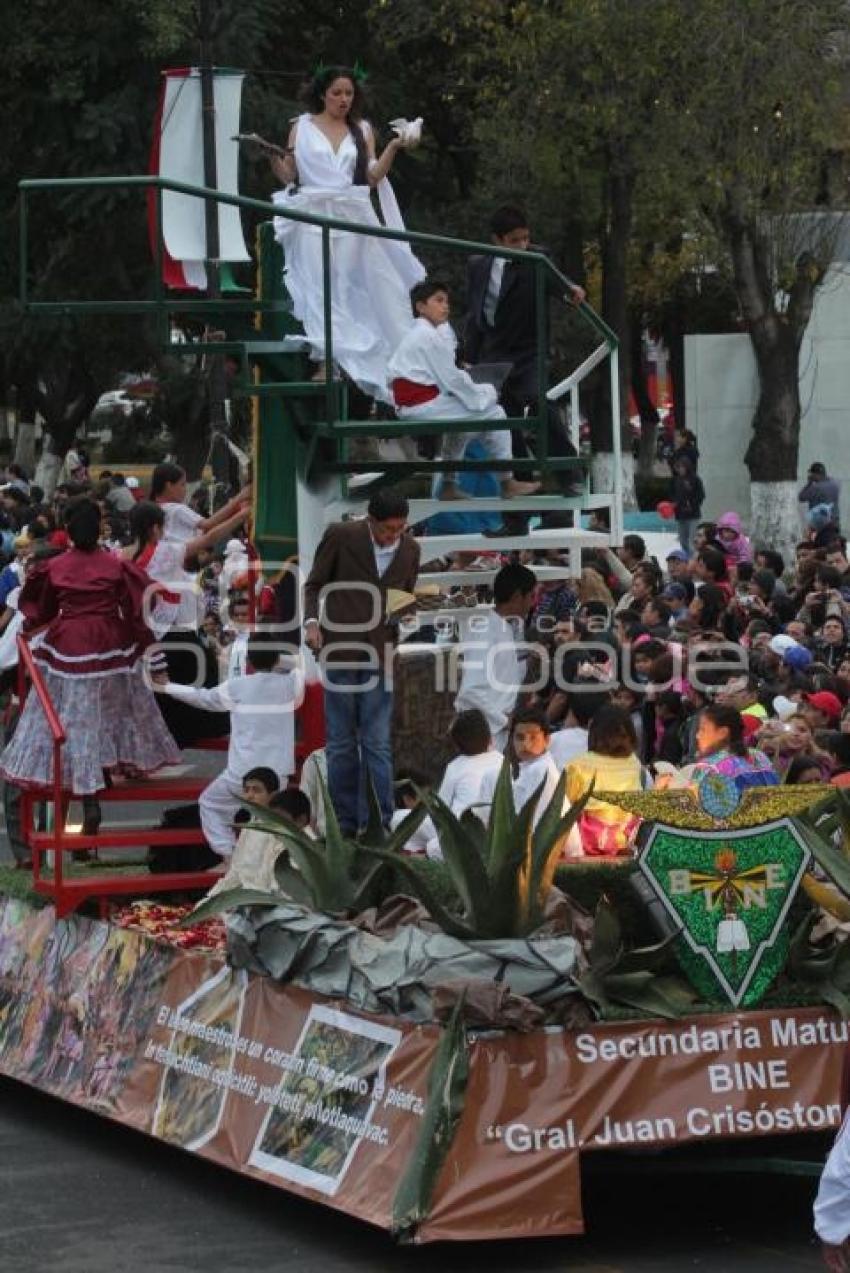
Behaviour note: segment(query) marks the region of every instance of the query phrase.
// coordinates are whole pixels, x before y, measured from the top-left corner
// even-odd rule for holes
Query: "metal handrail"
[[[30,192],[87,188],[143,188],[153,193],[152,204],[155,214],[155,300],[149,302],[85,302],[68,303],[67,312],[96,308],[154,310],[160,318],[181,305],[163,297],[162,272],[162,193],[168,191],[262,213],[319,228],[322,236],[323,286],[326,373],[324,384],[327,418],[332,423],[336,413],[336,395],[333,377],[330,269],[330,247],[332,231],[435,247],[445,250],[479,254],[529,262],[535,271],[535,306],[537,318],[537,416],[526,418],[526,424],[535,428],[538,459],[545,468],[548,457],[547,378],[547,277],[560,285],[566,294],[572,285],[544,253],[500,247],[496,251],[493,244],[343,220],[293,210],[268,201],[228,194],[205,186],[195,186],[152,174],[137,176],[86,177],[26,179],[18,183],[21,197],[20,220],[20,300],[31,311],[55,311],[58,302],[28,302],[27,197]],[[582,319],[602,336],[610,359],[609,373],[612,416],[614,472],[614,535],[621,535],[620,516],[623,480],[619,440],[620,396],[617,335],[585,300],[575,308]],[[570,390],[573,431],[578,431],[578,407],[574,384]],[[585,373],[589,362],[604,358],[604,352],[598,351],[582,365]]]
[[[506,259],[530,261],[563,285],[565,291],[570,289],[570,282],[543,253],[500,247],[496,253],[493,244],[442,236],[422,231],[400,230],[294,211],[271,202],[240,195],[232,195],[205,186],[194,186],[152,174],[151,175],[28,179],[20,180],[18,188],[22,193],[81,188],[96,188],[139,187],[188,195],[228,205],[257,211],[331,231],[336,230],[462,252],[498,256]],[[620,344],[617,335],[587,302],[583,301],[576,309],[587,323],[598,331],[612,350]],[[26,274],[26,253],[22,251],[20,264],[21,298],[26,304],[27,287]],[[22,247],[26,242],[26,200],[24,196],[21,207]]]
[[[24,636],[18,634],[17,641],[19,660],[19,699],[23,700],[24,696],[21,692],[24,669],[28,673],[31,684],[35,691],[44,712],[54,743],[61,745],[66,742],[66,736],[59,717],[51,700],[42,676],[34,659],[28,642]]]
[[[24,636],[19,634],[17,638],[18,660],[18,697],[22,708],[26,697],[25,672],[29,675],[30,685],[35,692],[46,718],[53,742],[53,770],[52,789],[53,811],[53,867],[55,888],[61,888],[63,879],[62,835],[64,816],[62,777],[62,748],[66,741],[66,734],[52,701],[41,673],[34,659],[28,642]],[[22,824],[26,824],[26,834],[29,834],[32,809],[31,797],[26,793],[21,807]],[[37,885],[41,877],[41,861],[39,849],[33,851],[33,880]]]

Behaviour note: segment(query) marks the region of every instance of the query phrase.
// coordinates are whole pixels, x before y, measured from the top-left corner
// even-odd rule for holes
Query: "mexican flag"
[[[189,185],[204,186],[201,84],[199,67],[169,69],[164,72],[152,139],[149,172]],[[205,263],[207,256],[204,201],[191,195],[162,191],[163,283],[172,288],[205,290],[207,283]],[[239,130],[243,72],[215,69],[214,88],[217,189],[226,194],[238,194],[238,144],[231,139]],[[234,262],[250,259],[244,240],[239,209],[228,205],[218,206],[220,260]],[[156,250],[156,191],[148,191],[148,225],[152,252]]]

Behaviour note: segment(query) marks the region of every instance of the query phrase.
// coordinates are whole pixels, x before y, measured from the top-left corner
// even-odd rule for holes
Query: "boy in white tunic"
[[[540,708],[525,708],[515,714],[511,731],[511,742],[513,754],[517,762],[517,769],[512,781],[513,800],[517,813],[527,803],[542,783],[543,787],[534,812],[533,824],[535,828],[552,799],[560,776],[549,752],[551,726]],[[482,784],[480,796],[482,804],[491,806],[498,777],[498,773],[487,775]],[[479,811],[489,818],[489,808]]]
[[[444,283],[426,281],[412,288],[411,299],[416,320],[391,358],[388,367],[388,376],[398,416],[403,420],[485,420],[502,421],[506,418],[493,385],[475,383],[469,374],[456,365],[456,339],[449,323],[449,295]],[[511,433],[503,428],[481,432],[451,432],[443,435],[442,460],[460,460],[471,439],[478,437],[487,457],[500,460],[511,459]],[[540,483],[517,482],[507,471],[499,474],[502,497],[507,498],[526,496],[538,490]],[[441,499],[460,499],[465,497],[457,485],[457,472],[446,472],[440,493]]]
[[[209,711],[230,713],[231,728],[226,767],[201,793],[199,800],[202,830],[211,849],[225,859],[232,855],[236,840],[233,819],[241,804],[243,776],[251,770],[263,766],[274,771],[282,788],[295,768],[294,739],[294,714],[303,697],[303,678],[302,673],[273,671],[279,657],[279,638],[268,635],[265,640],[255,634],[247,649],[247,674],[233,677],[212,688],[198,688],[160,681],[154,688],[179,700]]]
[[[515,562],[500,569],[493,582],[494,606],[492,610],[470,612],[469,618],[463,620],[462,635],[463,666],[460,688],[454,702],[456,714],[476,707],[482,711],[488,722],[495,746],[500,752],[506,745],[509,719],[515,707],[523,676],[517,643],[522,641],[524,625],[532,605],[537,579],[532,570]]]

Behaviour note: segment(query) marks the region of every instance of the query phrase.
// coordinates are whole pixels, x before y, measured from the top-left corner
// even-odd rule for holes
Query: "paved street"
[[[793,1273],[822,1267],[809,1235],[813,1181],[767,1176],[612,1175],[587,1182],[586,1197],[589,1238],[453,1247],[398,1248],[384,1235],[320,1208],[243,1179],[9,1081],[0,1081],[0,1193],[4,1202],[0,1224],[0,1270],[4,1273],[257,1273],[262,1270],[290,1270],[305,1273],[378,1273],[392,1270],[449,1273],[552,1273],[568,1268],[575,1273],[679,1273],[690,1268],[705,1273]]]
[[[379,1273],[390,1270],[450,1273],[549,1273],[566,1268],[580,1273],[650,1273],[694,1269],[704,1273],[793,1273],[822,1267],[809,1231],[814,1180],[764,1175],[652,1174],[645,1158],[639,1171],[594,1173],[584,1182],[588,1238],[459,1247],[399,1248],[382,1234],[315,1206],[231,1174],[10,1081],[0,1080],[0,1273],[247,1273],[283,1269],[306,1273]],[[139,807],[113,805],[109,817],[117,822],[139,818]],[[201,758],[207,771],[216,767],[209,756]],[[2,837],[0,857],[9,853]]]

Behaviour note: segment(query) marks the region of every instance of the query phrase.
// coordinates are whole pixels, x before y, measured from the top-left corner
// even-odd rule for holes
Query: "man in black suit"
[[[500,400],[509,418],[522,416],[527,408],[536,414],[538,393],[537,356],[538,352],[535,271],[528,262],[509,260],[497,255],[482,255],[469,258],[467,280],[467,314],[464,327],[463,351],[466,362],[510,362],[514,365],[502,388]],[[527,215],[518,207],[505,205],[496,210],[490,224],[492,240],[496,246],[525,251],[532,247]],[[555,407],[550,407],[550,455],[572,456],[576,454]],[[558,474],[559,487],[566,494],[576,490],[576,475],[566,471]],[[522,431],[513,433],[513,452],[517,457],[529,454]],[[570,282],[569,298],[577,305],[585,299],[584,289]],[[547,277],[547,295],[556,294],[551,282]]]

